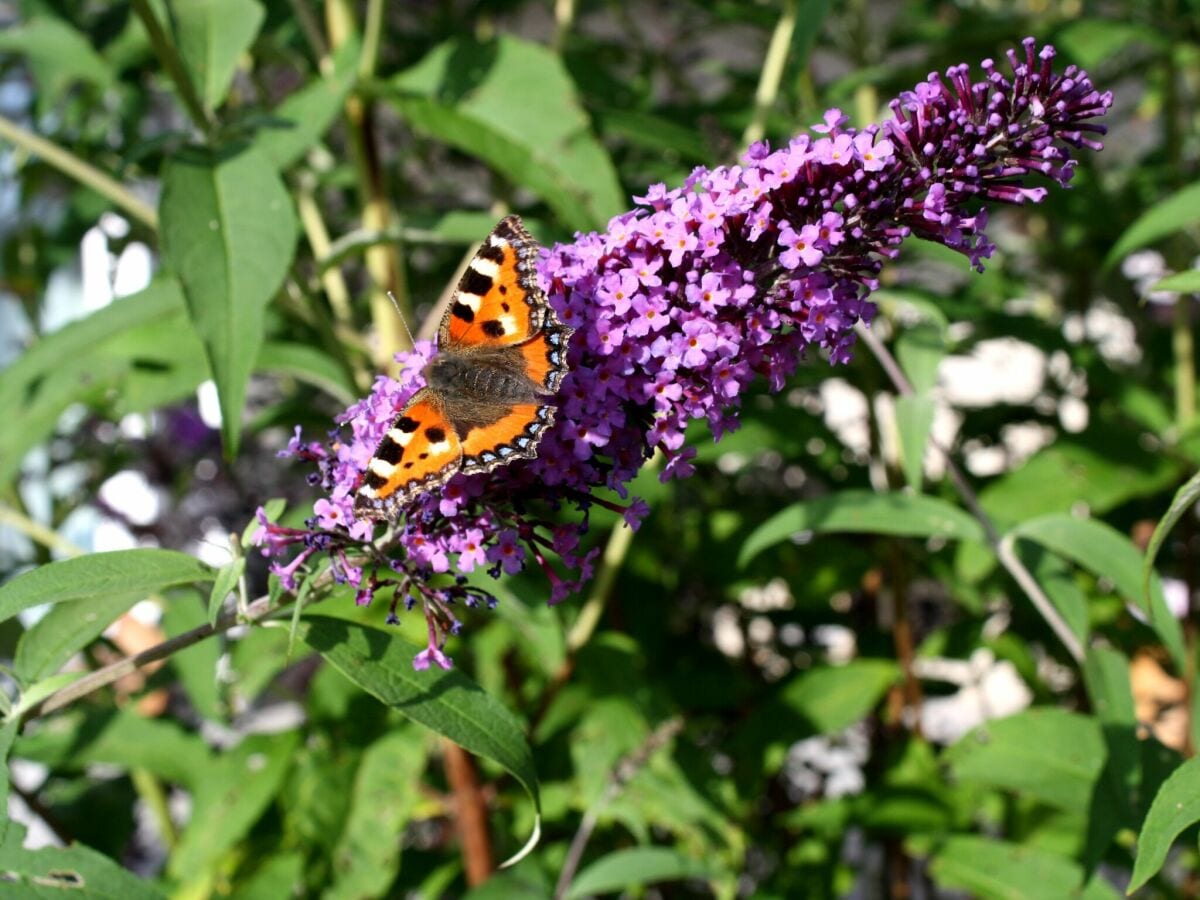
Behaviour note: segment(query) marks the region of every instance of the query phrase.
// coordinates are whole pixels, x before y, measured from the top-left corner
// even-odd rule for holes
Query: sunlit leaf
[[[671,849],[662,847],[638,847],[612,852],[584,868],[573,880],[566,896],[570,900],[601,894],[613,893],[663,882],[707,878],[711,873],[710,867],[704,863]]]
[[[262,6],[254,0],[171,0],[171,15],[181,58],[194,87],[207,108],[211,110],[221,106],[229,90],[239,59],[254,40],[265,14]]]
[[[938,884],[948,888],[957,888],[984,900],[1056,900],[1075,895],[1083,884],[1083,869],[1072,860],[1045,850],[1013,843],[966,835],[954,835],[939,843],[930,865],[931,874]]]
[[[1130,225],[1112,247],[1105,259],[1105,266],[1110,267],[1134,250],[1141,248],[1194,225],[1200,221],[1200,181],[1182,188],[1149,208]]]
[[[10,823],[0,849],[0,871],[5,873],[4,880],[13,896],[37,898],[84,897],[100,900],[160,900],[166,896],[152,883],[133,874],[108,857],[82,844],[74,843],[67,847],[43,847],[32,851],[22,846],[25,828]]]
[[[1161,869],[1171,845],[1183,831],[1200,820],[1200,758],[1195,757],[1183,763],[1160,788],[1151,806],[1138,839],[1137,853],[1132,876],[1128,889],[1131,893],[1143,885]]]

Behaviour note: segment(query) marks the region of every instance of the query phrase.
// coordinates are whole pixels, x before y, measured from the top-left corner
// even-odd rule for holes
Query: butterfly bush
[[[593,503],[617,509],[635,530],[648,507],[627,497],[627,485],[654,451],[662,452],[662,479],[691,475],[694,449],[683,444],[688,422],[705,419],[715,440],[737,427],[740,400],[757,377],[779,391],[805,355],[820,353],[836,364],[850,360],[857,321],[871,322],[878,273],[907,237],[916,236],[957,250],[980,272],[991,253],[984,202],[1037,203],[1048,188],[1030,184],[1036,175],[1066,187],[1074,170],[1071,148],[1099,150],[1103,126],[1092,123],[1112,102],[1075,66],[1053,73],[1054,48],[1028,40],[1008,57],[1011,76],[986,60],[976,81],[965,64],[937,73],[890,103],[891,119],[856,131],[836,108],[822,122],[778,148],[756,142],[737,165],[695,170],[678,189],[655,184],[602,233],[582,234],[543,253],[539,274],[550,303],[574,333],[554,424],[535,459],[474,476],[456,476],[442,489],[416,499],[385,541],[373,543],[376,523],[354,519],[353,495],[378,442],[404,403],[424,384],[421,373],[436,349],[425,341],[399,356],[399,378],[379,376],[370,395],[341,414],[329,445],[302,441],[299,428],[285,453],[316,462],[327,496],[317,501],[306,529],[284,529],[260,516],[259,543],[275,558],[300,545],[299,555],[272,567],[289,590],[313,554],[329,554],[336,578],[354,585],[362,605],[383,589],[391,592],[390,622],[399,606],[423,605],[430,643],[414,660],[416,668],[452,664],[443,651],[446,636],[461,627],[451,607],[496,602],[466,575],[480,568],[495,576],[536,565],[549,581],[549,603],[558,603],[590,578],[597,551],[580,548]],[[628,502],[621,507],[600,495],[605,488]],[[566,505],[574,516],[551,515]]]

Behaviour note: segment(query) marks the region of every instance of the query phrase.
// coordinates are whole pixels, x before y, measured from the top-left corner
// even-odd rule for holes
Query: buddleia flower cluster
[[[820,354],[836,365],[851,359],[856,322],[870,322],[880,269],[910,236],[946,245],[980,271],[994,249],[986,236],[986,202],[1020,204],[1041,202],[1051,184],[1068,185],[1075,165],[1072,150],[1098,150],[1111,94],[1097,91],[1085,73],[1072,65],[1056,75],[1053,48],[1027,39],[1008,59],[1011,75],[986,60],[976,81],[965,64],[937,73],[890,103],[891,119],[856,131],[838,109],[827,111],[822,124],[776,148],[756,142],[737,165],[697,169],[676,189],[654,184],[601,233],[582,234],[543,253],[539,280],[563,323],[574,328],[554,426],[543,438],[537,457],[479,475],[457,476],[440,491],[419,497],[392,528],[386,548],[372,543],[376,524],[354,519],[353,496],[375,447],[402,405],[422,386],[421,371],[435,351],[427,342],[398,355],[399,378],[379,377],[370,395],[344,412],[328,445],[294,438],[285,453],[315,462],[326,496],[317,501],[307,529],[282,529],[262,517],[258,537],[285,587],[294,589],[297,573],[316,553],[330,556],[335,576],[355,586],[360,604],[390,590],[392,621],[399,606],[421,605],[428,623],[429,647],[414,660],[417,668],[451,663],[443,651],[446,636],[460,628],[454,607],[495,603],[489,593],[464,577],[478,568],[497,576],[534,565],[546,575],[549,603],[558,603],[590,578],[598,550],[581,549],[594,503],[618,510],[635,530],[649,508],[627,494],[627,486],[652,453],[661,452],[663,480],[691,475],[694,450],[683,442],[690,421],[705,419],[715,440],[737,427],[741,398],[758,377],[777,392],[806,356]]]

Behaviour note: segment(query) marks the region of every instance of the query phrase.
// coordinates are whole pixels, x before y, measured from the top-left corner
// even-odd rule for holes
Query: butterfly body
[[[514,215],[502,220],[472,259],[453,296],[438,332],[438,353],[424,369],[426,385],[404,405],[378,445],[355,496],[355,512],[362,518],[393,518],[400,508],[423,492],[437,489],[457,473],[485,472],[517,459],[535,458],[541,437],[554,421],[554,396],[566,371],[566,347],[573,330],[560,324],[536,280],[537,244]]]

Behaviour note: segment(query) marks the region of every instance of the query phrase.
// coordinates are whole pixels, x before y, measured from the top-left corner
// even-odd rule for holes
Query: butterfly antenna
[[[410,344],[415,346],[416,340],[408,325],[404,315],[400,308],[397,300],[392,291],[388,290],[387,295],[396,311],[405,330],[410,340]]]

